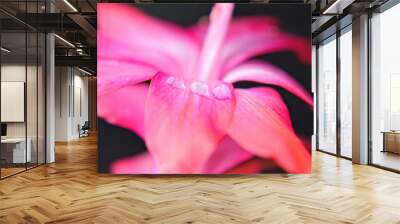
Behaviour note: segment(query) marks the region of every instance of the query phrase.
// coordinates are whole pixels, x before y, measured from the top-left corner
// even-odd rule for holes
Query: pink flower
[[[232,19],[234,5],[230,3],[218,3],[213,8],[208,22],[204,21],[189,28],[184,28],[168,22],[149,16],[132,6],[120,4],[98,4],[98,115],[109,123],[129,129],[144,139],[149,152],[114,162],[111,168],[113,173],[214,173],[233,172],[238,173],[255,172],[262,167],[262,158],[271,159],[289,173],[309,173],[311,169],[311,153],[294,131],[288,110],[279,93],[272,88],[260,87],[245,89],[234,89],[232,83],[240,81],[249,81],[278,86],[297,96],[312,108],[313,100],[309,93],[292,78],[283,71],[263,61],[250,60],[256,56],[274,52],[289,50],[294,52],[300,61],[309,64],[311,59],[310,41],[291,35],[280,30],[277,22],[273,17],[255,16]],[[237,166],[247,161],[257,161],[241,168]]]

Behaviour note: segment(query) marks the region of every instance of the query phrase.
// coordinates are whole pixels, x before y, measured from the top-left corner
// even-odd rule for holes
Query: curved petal
[[[285,72],[278,68],[274,66],[261,61],[257,61],[253,60],[242,64],[231,71],[225,75],[223,79],[224,81],[232,83],[240,81],[250,81],[274,85],[278,86],[288,91],[301,99],[313,108],[313,99],[309,92],[302,87],[299,83]]]
[[[279,93],[275,90],[271,88],[263,87],[257,87],[255,88],[248,89],[248,91],[252,92],[254,96],[258,97],[258,98],[264,102],[265,102],[266,107],[267,105],[271,111],[272,112],[276,114],[286,126],[290,130],[294,131],[291,120],[289,111],[283,100],[283,99]],[[237,91],[241,91],[243,90],[239,90]]]
[[[286,33],[280,30],[279,23],[277,19],[273,17],[263,16],[247,16],[236,18],[231,21],[224,43],[221,55],[222,59],[221,62],[223,65],[222,70],[222,74],[230,70],[244,61],[254,57],[260,55],[282,51],[293,51],[302,62],[307,64],[311,64],[311,45],[310,41],[304,38]],[[207,32],[208,22],[202,22],[191,27],[189,30],[192,36],[200,41],[204,41]]]
[[[208,27],[207,34],[204,40],[203,47],[200,54],[198,67],[199,73],[198,78],[201,80],[218,79],[220,66],[220,57],[221,49],[225,40],[226,34],[228,30],[232,15],[234,7],[234,3],[218,3],[214,5],[214,6],[210,15],[210,22]]]
[[[190,69],[196,61],[199,51],[199,45],[184,29],[173,24],[147,15],[135,7],[127,4],[115,4],[99,3],[97,7],[98,13],[98,52],[99,58],[133,61],[145,63],[150,65],[158,70],[169,74],[188,75]]]
[[[235,113],[231,128],[228,134],[245,149],[254,154],[260,157],[273,159],[284,169],[290,173],[307,173],[311,172],[311,157],[310,153],[304,146],[302,142],[279,114],[271,106],[270,100],[272,95],[271,94],[274,90],[262,87],[252,89],[236,90],[237,104]]]
[[[263,16],[247,16],[243,17],[236,17],[230,22],[226,39],[232,39],[239,35],[243,35],[258,29],[258,33],[262,31],[266,32],[266,30],[273,31],[278,29],[279,25],[277,19],[273,17]],[[202,20],[198,23],[188,28],[188,32],[199,42],[203,42],[207,33],[207,30],[209,26],[209,21]]]
[[[236,167],[236,166],[245,162],[251,159],[253,155],[243,149],[229,137],[225,137],[218,146],[215,152],[211,156],[201,173],[208,174],[219,174]],[[118,174],[153,174],[158,173],[154,161],[152,157],[149,153],[142,153],[144,154],[137,155],[130,157],[121,159],[116,161],[111,164],[111,173]],[[248,172],[242,171],[246,173]]]
[[[254,158],[241,164],[225,172],[227,174],[251,174],[269,172],[277,170],[278,167],[274,161],[269,160],[261,158]]]
[[[224,66],[223,73],[233,68],[244,61],[245,61],[256,56],[271,53],[285,51],[293,51],[297,56],[299,60],[306,64],[311,64],[311,42],[304,38],[289,34],[276,30],[261,30],[255,29],[255,30],[245,33],[238,34],[234,37],[227,40],[222,55]]]
[[[114,174],[152,174],[157,173],[157,170],[153,159],[149,153],[141,153],[143,154],[136,155],[131,157],[120,159],[112,163],[110,167],[110,172]]]
[[[299,136],[299,137],[302,141],[304,146],[307,148],[311,149],[312,148],[311,137],[309,136]]]
[[[157,70],[149,66],[143,64],[123,61],[99,59],[98,63],[97,72],[97,91],[98,95],[104,94],[110,91],[114,91],[119,88],[129,85],[134,85],[151,79],[157,72]]]
[[[252,154],[244,150],[233,140],[227,135],[219,144],[214,152],[210,157],[205,166],[202,173],[213,174],[218,174],[223,173],[229,169],[233,168],[238,165],[252,158],[253,156]]]
[[[231,122],[234,111],[235,103],[235,99],[233,93],[233,87],[229,84],[216,81],[206,83],[190,80],[185,80],[180,78],[158,73],[152,80],[146,102],[145,113],[145,142],[157,165],[162,173],[200,173],[205,164],[213,153],[218,143],[224,136]]]
[[[123,88],[117,89],[98,96],[98,103],[97,112],[99,117],[104,118],[108,122],[114,125],[121,127],[126,128],[134,132],[143,138],[144,134],[144,110],[146,95],[147,97],[148,86],[143,84],[133,86],[127,86]]]

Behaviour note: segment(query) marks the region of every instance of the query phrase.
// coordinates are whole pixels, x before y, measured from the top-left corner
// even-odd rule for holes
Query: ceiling
[[[153,2],[176,2],[176,0],[153,0],[132,1],[127,0],[123,1],[109,0],[48,0],[47,9],[45,0],[0,0],[0,19],[3,32],[10,32],[15,34],[8,34],[4,36],[6,42],[15,42],[13,47],[24,46],[24,41],[17,33],[27,27],[40,31],[55,32],[58,36],[55,41],[56,47],[56,63],[59,65],[72,65],[86,67],[92,70],[96,71],[96,4],[99,2],[140,2],[144,3]],[[311,5],[313,17],[312,24],[314,38],[319,35],[338,20],[347,14],[355,13],[381,4],[387,0],[335,0],[318,0],[251,0],[251,2],[260,2],[273,4],[278,3],[306,3]],[[52,13],[48,13],[52,7]],[[28,52],[32,51],[28,47]]]

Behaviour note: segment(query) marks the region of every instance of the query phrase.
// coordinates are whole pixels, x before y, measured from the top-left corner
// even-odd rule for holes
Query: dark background
[[[107,173],[112,162],[118,159],[136,154],[147,150],[144,141],[134,133],[128,130],[110,124],[99,117],[98,128],[98,168],[99,172]],[[279,20],[283,31],[301,36],[310,40],[311,46],[311,11],[309,5],[297,4],[267,4],[241,3],[235,5],[234,16],[258,15],[276,16]],[[184,4],[161,3],[157,4],[136,4],[134,5],[151,15],[157,17],[185,26],[191,25],[197,22],[200,17],[209,15],[213,4],[204,3],[194,4]],[[285,71],[302,84],[311,94],[311,65],[305,65],[297,60],[296,56],[290,52],[280,52],[258,57],[258,59],[263,59]],[[284,90],[273,86],[271,86],[280,92],[290,112],[293,125],[297,133],[301,136],[305,136],[311,140],[311,136],[313,132],[313,113],[307,105],[296,97]],[[263,86],[263,84],[248,82],[240,82],[234,84],[236,88],[247,88],[257,86]]]

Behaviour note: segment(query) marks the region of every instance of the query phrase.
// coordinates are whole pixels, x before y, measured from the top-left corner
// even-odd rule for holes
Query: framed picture
[[[197,3],[189,4],[127,4],[99,3],[98,8],[98,113],[99,121],[98,144],[98,172],[121,174],[243,174],[266,173],[311,173],[311,136],[313,132],[313,99],[311,91],[311,12],[308,5],[270,4]]]

